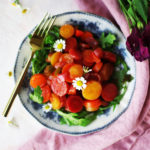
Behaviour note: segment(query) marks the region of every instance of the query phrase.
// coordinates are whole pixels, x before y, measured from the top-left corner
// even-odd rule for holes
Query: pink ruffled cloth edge
[[[42,131],[33,139],[20,148],[20,150],[27,150],[30,148],[41,150],[57,149],[66,150],[72,149],[73,150],[77,149],[79,150],[84,148],[85,149],[101,149],[105,148],[109,146],[108,150],[112,150],[116,149],[120,150],[120,146],[124,144],[123,150],[127,150],[131,148],[130,146],[134,144],[134,140],[130,140],[132,136],[136,137],[134,139],[138,138],[141,134],[133,134],[137,132],[141,133],[145,131],[146,128],[143,127],[143,120],[145,116],[149,109],[150,103],[150,95],[148,95],[146,101],[144,101],[146,97],[149,81],[149,65],[148,61],[145,61],[141,63],[140,62],[136,62],[137,70],[137,77],[136,89],[131,103],[127,111],[113,124],[109,127],[99,132],[98,132],[88,135],[76,137],[72,137],[67,135],[63,135],[59,133],[45,129]],[[97,0],[93,1],[92,0],[92,5],[94,8],[93,2],[95,2],[96,6],[100,6],[105,7],[105,9],[107,13],[103,13],[102,16],[107,17],[112,20],[112,16],[114,17],[116,21],[125,35],[126,36],[130,35],[129,34],[129,30],[125,19],[122,13],[121,14],[116,0],[106,0],[108,1],[102,0],[103,2]],[[85,9],[90,7],[85,7],[85,3],[81,4],[83,2],[79,0],[80,6],[83,6],[82,10],[87,10]],[[112,14],[113,15],[109,15],[108,10],[111,10]],[[90,1],[87,0],[86,3],[90,5]],[[142,122],[141,126],[137,126],[141,123]],[[109,16],[104,16],[107,14]],[[127,137],[123,139],[122,140],[123,137]],[[99,146],[96,146],[96,142],[97,144]],[[53,142],[48,142],[48,141],[52,141]],[[149,116],[147,120],[149,120]],[[140,130],[141,128],[144,130]],[[121,140],[118,142],[116,141]],[[112,146],[109,145],[113,144]],[[119,126],[119,131],[118,129]],[[131,141],[133,142],[128,142]]]

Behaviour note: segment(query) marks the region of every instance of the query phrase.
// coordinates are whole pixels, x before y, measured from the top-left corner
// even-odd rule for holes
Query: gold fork
[[[17,82],[9,99],[6,105],[2,114],[5,117],[7,117],[8,114],[12,105],[17,94],[20,88],[22,82],[24,78],[29,66],[32,59],[34,55],[35,51],[40,50],[42,48],[44,39],[50,30],[50,29],[52,26],[56,18],[57,17],[49,17],[51,16],[47,13],[44,17],[40,23],[36,28],[30,40],[30,43],[32,50],[31,54],[18,80],[17,81]]]

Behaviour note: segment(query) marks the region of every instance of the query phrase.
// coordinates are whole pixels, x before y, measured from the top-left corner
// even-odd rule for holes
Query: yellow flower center
[[[62,49],[63,48],[63,44],[61,43],[60,42],[57,46],[58,49]]]
[[[79,86],[82,86],[83,84],[84,83],[80,80],[79,82],[78,80],[76,84]]]
[[[16,6],[16,3],[13,2],[12,5],[15,6]]]
[[[49,104],[48,106],[47,104],[45,107],[46,110],[50,108]]]
[[[24,15],[27,11],[27,9],[23,9],[22,12]]]

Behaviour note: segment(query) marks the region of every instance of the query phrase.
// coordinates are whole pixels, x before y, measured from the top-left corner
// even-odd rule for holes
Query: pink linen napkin
[[[136,62],[136,88],[130,105],[126,112],[115,122],[107,128],[101,131],[87,135],[81,136],[75,136],[75,137],[55,132],[47,129],[43,129],[37,136],[26,143],[19,148],[19,150],[84,150],[82,149],[89,150],[103,150],[101,149],[110,150],[130,150],[128,149],[137,150],[145,150],[150,142],[150,137],[148,140],[148,136],[150,136],[150,112],[148,112],[150,105],[150,91],[148,91],[149,79],[149,64],[148,60],[143,62]],[[118,4],[116,0],[76,0],[82,10],[100,15],[109,19],[118,25],[126,37],[129,35],[129,30],[128,25],[123,14],[122,14]],[[144,142],[146,143],[144,145],[140,144]],[[149,114],[146,116],[147,113]]]

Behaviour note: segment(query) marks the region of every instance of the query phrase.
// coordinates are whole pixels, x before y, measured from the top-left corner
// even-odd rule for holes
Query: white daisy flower
[[[53,46],[53,48],[54,48],[56,52],[62,52],[63,50],[64,48],[65,50],[66,45],[65,40],[61,39],[57,40],[56,40]]]
[[[74,88],[75,87],[77,90],[81,90],[85,88],[86,88],[87,85],[86,84],[87,81],[83,78],[85,77],[77,77],[76,79],[75,77],[75,81],[74,79],[72,84]]]
[[[49,112],[52,108],[52,104],[51,103],[47,103],[43,105],[42,108],[44,112]]]
[[[88,68],[90,67],[83,66],[83,69],[84,73],[88,73],[92,71],[93,70]]]

